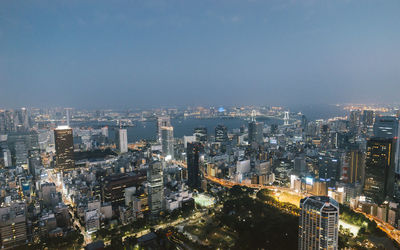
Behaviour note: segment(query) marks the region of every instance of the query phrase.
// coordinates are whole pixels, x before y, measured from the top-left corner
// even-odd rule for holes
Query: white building
[[[325,196],[312,196],[304,198],[300,202],[300,209],[301,209],[299,221],[299,245],[298,249],[302,250],[305,249],[325,249],[338,250],[338,236],[339,214],[339,204],[332,198]]]
[[[128,147],[127,130],[125,129],[118,129],[116,132],[116,137],[117,149],[118,149],[120,153],[124,153],[128,152]]]

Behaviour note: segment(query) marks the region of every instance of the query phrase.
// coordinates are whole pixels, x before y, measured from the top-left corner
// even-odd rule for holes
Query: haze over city
[[[263,249],[335,250],[400,249],[400,0],[144,0],[0,0],[0,249],[29,250],[119,250],[158,249],[162,250]]]
[[[88,108],[123,108],[156,106],[274,104],[281,105],[346,103],[351,102],[376,103],[392,103],[397,101],[400,88],[400,31],[399,1],[285,1],[281,0],[267,1],[170,1],[160,0],[138,1],[75,1],[0,1],[0,94],[1,106],[8,107],[33,106],[64,106]]]

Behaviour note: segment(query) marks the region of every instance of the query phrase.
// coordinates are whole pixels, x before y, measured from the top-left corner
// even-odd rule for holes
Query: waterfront
[[[216,126],[220,124],[226,125],[229,131],[240,128],[242,125],[247,127],[248,121],[241,118],[206,118],[202,119],[198,118],[175,118],[171,120],[171,124],[174,128],[174,137],[180,138],[184,136],[193,135],[193,129],[197,127],[203,127],[207,128],[208,134],[213,135]],[[153,119],[152,121],[135,121],[133,127],[127,127],[128,133],[128,142],[131,143],[141,140],[156,140],[156,123]],[[99,128],[103,126],[109,126],[109,137],[114,139],[114,129],[117,125],[112,122],[72,122],[72,126],[90,126],[94,128]],[[280,125],[284,122],[282,120],[271,118],[260,118],[260,120],[266,125],[276,124]]]

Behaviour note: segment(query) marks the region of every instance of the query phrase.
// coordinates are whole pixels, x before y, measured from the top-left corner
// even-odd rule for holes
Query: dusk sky
[[[90,108],[200,105],[232,105],[255,104],[287,105],[353,102],[363,103],[380,102],[400,102],[400,0],[370,1],[265,0],[225,0],[198,0],[88,1],[76,0],[60,1],[27,1],[1,0],[0,5],[0,107],[62,106]]]

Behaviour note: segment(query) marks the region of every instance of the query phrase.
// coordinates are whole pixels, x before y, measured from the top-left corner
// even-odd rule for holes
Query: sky
[[[61,106],[91,108],[99,108],[202,105],[279,105],[351,103],[387,103],[400,102],[400,1],[340,0],[246,0],[112,0],[46,0],[0,0],[0,107],[42,107]]]

